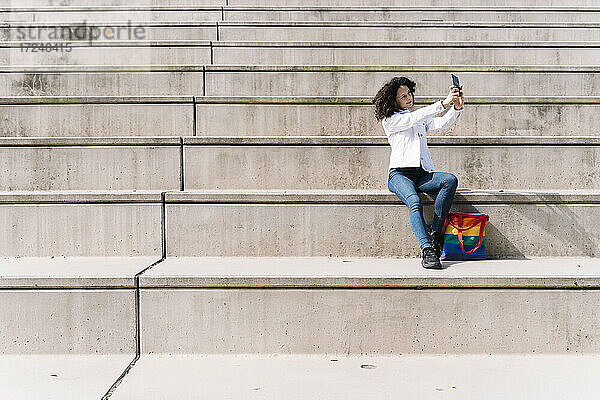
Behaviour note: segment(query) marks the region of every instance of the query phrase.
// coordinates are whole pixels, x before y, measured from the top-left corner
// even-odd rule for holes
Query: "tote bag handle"
[[[452,226],[457,229],[458,233],[458,238],[461,249],[465,254],[469,254],[475,252],[481,245],[483,239],[484,231],[485,226],[489,220],[489,217],[486,215],[481,215],[475,217],[471,215],[462,213],[458,213],[453,215],[458,218],[458,227],[452,222],[452,218],[448,215],[448,223]],[[479,224],[481,224],[479,232],[478,244],[470,251],[465,251],[464,246],[463,236],[463,232],[474,227]],[[463,216],[467,216],[475,219],[474,223],[467,227],[463,227]]]

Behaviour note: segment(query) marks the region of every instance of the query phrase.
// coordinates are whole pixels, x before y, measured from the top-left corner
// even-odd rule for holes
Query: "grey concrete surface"
[[[184,145],[184,187],[188,190],[223,189],[386,189],[390,151],[389,145],[378,140],[370,145],[345,143],[341,141],[336,144],[330,143],[286,145],[275,138],[266,145],[243,144],[243,139],[229,141],[230,145]],[[430,148],[437,171],[451,172],[457,176],[461,186],[476,189],[491,189],[504,188],[517,190],[534,188],[541,189],[600,189],[600,173],[595,161],[600,158],[600,142],[591,140],[586,145],[584,139],[579,146],[564,144],[546,144],[543,138],[536,138],[539,143],[532,145],[512,145],[510,141],[492,140],[487,145],[479,145],[475,138],[462,138],[455,146],[440,139],[439,145],[430,139]],[[575,164],[564,161],[575,159],[581,160]]]
[[[350,354],[357,355],[446,354],[567,353],[597,353],[600,346],[600,312],[597,306],[600,294],[597,290],[463,289],[330,289],[214,288],[210,289],[142,289],[140,298],[142,353],[199,354]]]
[[[3,327],[0,333],[1,354],[105,354],[109,353],[124,354],[135,353],[135,289],[85,290],[8,290],[0,290],[0,298],[3,306],[0,310],[0,321]]]
[[[522,1],[512,0],[462,0],[451,3],[452,7],[460,6],[463,7],[496,7],[500,8],[513,7],[531,7],[533,6],[543,8],[551,6],[555,7],[558,6],[568,7],[579,6],[597,6],[596,2],[592,0],[526,0]],[[373,0],[286,0],[282,2],[273,0],[229,0],[229,6],[269,6],[273,7],[284,6],[312,6],[347,7],[351,6],[356,7],[377,7],[381,6],[381,2]],[[424,7],[445,7],[449,4],[442,0],[428,0],[418,4]],[[416,4],[409,0],[394,0],[386,3],[387,5],[397,7],[412,7]],[[29,1],[44,1],[42,0],[26,0]]]
[[[8,203],[0,204],[0,220],[5,228],[0,234],[0,255],[6,257],[92,256],[156,256],[161,254],[162,245],[161,232],[161,203],[128,203],[98,204],[93,201],[89,203],[12,204]]]
[[[348,20],[369,21],[458,21],[535,22],[597,22],[600,10],[594,6],[584,10],[580,7],[566,7],[546,8],[546,4],[542,7],[477,7],[465,10],[462,6],[449,6],[445,4],[440,7],[420,7],[413,4],[409,7],[381,7],[381,2],[377,7],[369,8],[335,7],[280,7],[276,9],[269,7],[236,7],[230,6],[224,10],[224,21],[344,21]]]
[[[530,64],[535,65],[577,65],[594,64],[598,62],[598,51],[595,42],[571,42],[570,46],[578,45],[582,47],[568,47],[565,42],[422,42],[407,41],[407,42],[330,42],[220,42],[214,43],[213,54],[213,63],[219,64],[300,65],[314,64],[325,65],[360,65],[439,64],[441,59],[451,64],[456,60],[461,60],[462,64],[499,65]],[[544,47],[533,47],[540,45]]]
[[[450,83],[450,73],[458,74],[465,91],[465,97],[476,96],[542,96],[554,97],[557,93],[561,96],[595,96],[600,89],[599,75],[600,69],[593,66],[584,66],[568,65],[564,66],[508,65],[466,65],[463,61],[457,66],[440,66],[440,58],[429,65],[408,65],[403,61],[394,66],[326,66],[226,66],[214,65],[206,66],[206,95],[214,96],[374,96],[379,89],[394,76],[407,76],[417,83],[416,96],[443,96]]]
[[[187,104],[45,104],[14,105],[0,105],[0,119],[5,122],[0,125],[0,136],[8,137],[17,136],[49,137],[82,136],[181,136],[193,134],[193,104]]]
[[[201,95],[203,91],[203,84],[202,67],[199,72],[151,72],[142,70],[124,71],[115,70],[112,66],[108,66],[103,70],[74,72],[66,71],[55,72],[47,71],[39,72],[32,68],[25,68],[32,72],[20,73],[0,73],[2,80],[0,88],[0,94],[4,96],[136,96],[185,95]],[[148,66],[145,70],[152,70]]]
[[[278,25],[270,24],[224,22],[220,24],[219,38],[226,41],[247,40],[271,41],[275,40],[288,41],[347,41],[351,40],[360,41],[370,40],[381,41],[413,40],[417,41],[436,40],[461,41],[521,41],[525,40],[536,41],[540,40],[555,41],[567,40],[578,41],[600,39],[600,26],[596,24],[579,25],[583,28],[578,28],[576,23],[567,27],[549,27],[545,24],[528,24],[527,28],[519,24],[504,23],[486,24],[469,22],[451,23],[425,23],[421,22],[385,23],[372,22],[370,26],[366,23],[358,23],[353,21],[349,23],[331,22],[324,22],[320,23],[308,22],[301,23],[297,21],[288,23],[282,22]],[[173,36],[168,38],[183,38],[184,33],[173,28]],[[154,31],[149,31],[150,36]]]
[[[225,0],[135,0],[131,1],[117,0],[53,0],[1,0],[0,7],[54,7],[58,8],[81,7],[94,7],[98,8],[105,7],[133,7],[156,6],[183,6],[200,5],[225,6]]]
[[[113,395],[113,400],[135,400],[140,395],[149,400],[157,400],[172,397],[183,400],[206,398],[220,400],[236,398],[255,399],[285,398],[291,400],[322,398],[337,400],[413,398],[426,400],[443,399],[478,399],[503,400],[507,398],[560,400],[570,398],[593,400],[599,391],[595,373],[600,362],[597,355],[576,356],[568,355],[473,355],[469,356],[447,355],[386,357],[352,356],[334,357],[297,355],[289,356],[171,356],[153,355],[142,357],[126,381]]]
[[[108,32],[114,31],[124,39],[155,40],[217,40],[217,30],[215,22],[170,22],[162,21],[111,22],[91,24],[82,22],[78,23],[65,24],[48,22],[37,22],[0,24],[0,41],[20,41],[27,42],[33,40],[48,42],[54,42],[58,40],[85,41],[95,38],[104,38]]]
[[[26,257],[22,258],[0,258],[0,288],[22,289],[77,288],[136,288],[134,276],[158,260],[158,257],[54,257],[49,258]]]
[[[110,21],[115,22],[142,21],[201,21],[212,22],[221,20],[222,12],[220,7],[194,7],[190,11],[189,7],[173,6],[157,6],[135,7],[128,6],[114,7],[103,6],[97,7],[59,7],[49,6],[44,8],[38,7],[13,7],[0,10],[0,22],[57,22],[81,24],[85,21],[89,23]]]
[[[0,356],[0,386],[5,397],[16,400],[97,400],[102,397],[133,358],[133,355],[26,355],[20,354],[18,355],[6,355]]]
[[[0,146],[0,190],[7,191],[54,190],[122,190],[126,189],[157,190],[176,190],[180,188],[181,175],[180,146],[88,146],[84,147],[74,146],[31,147],[4,147]]]
[[[4,65],[124,65],[139,64],[147,65],[158,64],[202,64],[211,63],[211,56],[210,43],[206,41],[170,41],[112,40],[101,41],[89,42],[61,42],[51,43],[42,41],[20,42],[22,41],[4,42],[0,43],[0,62]],[[42,46],[44,50],[39,47],[34,47],[34,44]],[[57,47],[63,43],[65,47]]]
[[[210,192],[167,193],[166,220],[167,250],[168,256],[267,256],[414,257],[420,254],[416,240],[409,226],[407,209],[391,192],[357,192],[281,191],[274,195],[247,191],[229,192],[219,190]],[[483,192],[472,191],[457,194],[452,210],[464,212],[480,212],[490,215],[490,222],[486,228],[486,253],[492,258],[520,258],[532,256],[597,256],[600,252],[600,237],[596,229],[598,208],[597,192],[591,191],[581,193],[556,191],[538,192]],[[426,221],[432,220],[432,208],[429,200],[424,207]]]
[[[172,257],[155,266],[140,276],[140,287],[145,288],[267,288],[294,288],[343,287],[347,288],[376,287],[405,288],[457,288],[461,287],[474,288],[595,288],[600,287],[600,258],[535,258],[517,260],[442,261],[446,269],[442,272],[423,269],[420,264],[420,259],[366,258],[296,257]]]
[[[282,136],[384,136],[382,125],[375,119],[372,106],[368,104],[284,104],[269,104],[258,99],[254,104],[236,104],[229,100],[219,104],[197,104],[197,136],[239,136],[252,137],[277,135]],[[474,104],[470,99],[466,98],[465,112],[460,116],[460,122],[440,134],[455,136],[491,135],[496,136],[549,136],[565,138],[582,135],[597,136],[598,132],[595,128],[595,120],[599,107],[595,104]],[[435,138],[438,133],[433,133],[430,138]],[[418,107],[426,104],[419,102]]]

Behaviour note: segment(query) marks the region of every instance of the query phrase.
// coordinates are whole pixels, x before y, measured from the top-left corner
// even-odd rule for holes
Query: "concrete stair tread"
[[[224,6],[226,7],[200,5],[194,6],[153,5],[151,6],[65,6],[43,7],[1,7],[0,12],[38,12],[93,11],[161,11],[165,10],[182,11],[219,10],[238,11],[243,10],[270,11],[315,10],[348,11],[373,11],[377,10],[420,11],[474,11],[541,12],[547,11],[566,12],[575,12],[598,11],[600,8],[591,6],[557,6],[553,7],[519,6],[509,7],[491,6],[446,6],[442,7],[436,6],[390,7],[356,6]]]
[[[58,190],[54,191],[0,191],[0,204],[17,204],[22,203],[26,204],[49,203],[95,203],[160,203],[162,199],[160,191],[142,190],[100,190],[96,191],[76,190]]]
[[[64,355],[60,354],[44,355],[32,355],[19,354],[15,355],[0,355],[0,385],[2,385],[2,393],[4,398],[18,400],[24,399],[31,400],[67,400],[100,399],[117,379],[133,358],[133,355]]]
[[[0,289],[45,288],[135,288],[135,275],[159,260],[156,257],[46,257],[25,257],[21,258],[0,258]]]
[[[308,289],[318,287],[388,287],[392,288],[423,287],[495,287],[508,288],[525,287],[548,288],[572,288],[600,286],[600,258],[536,258],[517,260],[443,261],[444,271],[422,269],[419,259],[371,258],[292,257],[177,257],[166,259],[140,276],[140,287],[183,288],[222,287],[300,287]]]
[[[400,202],[394,194],[386,190],[335,190],[324,189],[320,190],[213,190],[169,191],[165,193],[165,202],[170,203],[292,203],[296,204],[305,203],[354,203],[377,204],[396,204]],[[454,203],[458,204],[463,203],[511,204],[524,203],[530,204],[565,203],[595,203],[600,202],[600,191],[591,189],[579,190],[511,190],[507,189],[487,190],[474,190],[459,187]],[[0,192],[0,202],[2,197]]]
[[[534,48],[539,47],[589,47],[591,48],[600,46],[600,41],[410,41],[405,41],[215,41],[211,42],[213,47],[326,47],[348,47],[356,49],[374,47],[399,47],[403,48],[410,47],[498,47],[503,48],[507,47],[524,48],[530,47]],[[152,42],[177,43],[182,43],[179,45],[191,44],[196,42],[192,40],[186,41],[165,41],[154,41]],[[0,42],[0,46],[1,44],[10,42]],[[19,42],[11,42],[18,44]]]
[[[162,64],[150,65],[106,65],[102,64],[74,65],[36,65],[26,64],[22,65],[13,64],[0,66],[0,72],[146,72],[188,72],[219,71],[276,72],[330,72],[334,71],[345,72],[403,72],[407,71],[454,72],[551,72],[555,71],[564,72],[600,72],[600,65],[455,65],[451,66],[439,65],[316,65],[267,65],[215,64],[180,64],[166,65]]]
[[[0,96],[0,105],[52,104],[187,104],[191,103],[202,104],[342,104],[371,105],[372,97],[363,96],[234,96],[140,96],[136,96]],[[600,96],[558,96],[551,98],[544,96],[467,96],[468,104],[598,104]],[[440,96],[416,96],[415,105],[427,105],[440,99]]]
[[[231,41],[187,40],[174,40],[164,39],[162,40],[108,40],[80,41],[52,40],[54,44],[67,43],[72,47],[187,47],[286,47],[333,48],[337,47],[357,49],[364,48],[376,48],[381,47],[385,48],[430,47],[443,47],[454,48],[458,47],[515,48],[595,48],[600,46],[600,41]],[[49,43],[45,41],[11,41],[1,40],[0,48],[19,48],[25,43]]]
[[[242,145],[251,146],[256,145],[297,146],[388,146],[388,141],[384,135],[374,136],[266,136],[182,136],[145,137],[127,136],[99,137],[0,137],[0,147],[53,147],[76,146],[167,146],[192,145],[226,145],[237,146]],[[559,146],[580,145],[587,146],[600,145],[600,137],[593,136],[462,136],[431,135],[428,139],[428,143],[435,146],[452,145],[462,146],[466,145],[481,146]]]
[[[217,355],[195,356],[143,355],[113,394],[110,400],[176,398],[181,400],[201,398],[222,399],[265,399],[284,398],[290,400],[315,398],[326,399],[389,399],[396,398],[441,399],[482,399],[497,400],[509,398],[580,399],[593,399],[600,386],[595,375],[600,363],[599,355],[533,355],[529,354],[501,355],[441,355],[371,356],[311,356],[295,354],[274,356],[264,355]]]
[[[336,27],[391,27],[395,28],[410,27],[428,28],[449,27],[472,28],[575,28],[600,28],[600,23],[588,22],[557,22],[551,21],[547,22],[493,21],[413,21],[409,20],[405,21],[357,21],[353,20],[345,21],[313,21],[276,20],[272,21],[218,21],[218,25],[224,27]],[[135,26],[154,27],[202,27],[206,26],[217,27],[217,21],[163,21],[139,20],[135,22]],[[28,21],[0,22],[0,28],[33,27],[58,27],[66,25],[77,28],[77,24],[70,21],[56,21]],[[84,25],[88,27],[106,26],[128,26],[126,21],[112,20],[103,21],[95,20]]]

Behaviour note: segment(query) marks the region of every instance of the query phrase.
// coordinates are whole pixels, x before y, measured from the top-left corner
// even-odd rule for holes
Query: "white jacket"
[[[401,167],[417,167],[421,166],[428,171],[434,171],[434,166],[427,144],[426,132],[449,128],[461,114],[464,107],[457,111],[452,104],[450,110],[440,117],[432,118],[444,110],[441,100],[437,102],[412,112],[408,110],[402,110],[382,120],[382,125],[392,149],[390,157],[389,169]]]

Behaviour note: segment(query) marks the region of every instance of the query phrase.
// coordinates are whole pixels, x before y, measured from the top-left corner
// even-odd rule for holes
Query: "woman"
[[[381,121],[392,149],[390,157],[388,187],[409,209],[410,224],[422,251],[422,267],[432,269],[442,269],[440,258],[442,244],[444,223],[453,201],[458,182],[455,175],[444,172],[433,172],[434,167],[427,144],[426,133],[430,131],[445,129],[451,126],[462,113],[464,102],[463,95],[456,86],[451,86],[449,94],[445,99],[412,112],[408,110],[414,105],[414,95],[416,83],[405,77],[395,77],[381,88],[373,100],[376,118]],[[431,225],[427,226],[423,217],[422,205],[417,192],[437,192],[434,207],[434,217]],[[441,117],[433,117],[451,106],[450,110]]]

